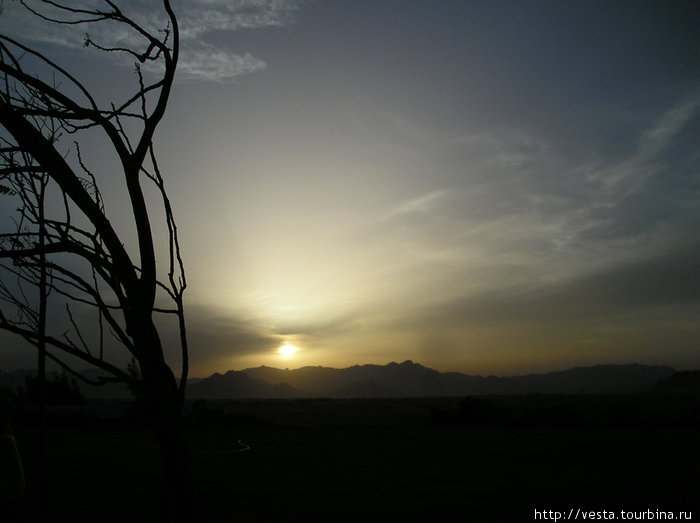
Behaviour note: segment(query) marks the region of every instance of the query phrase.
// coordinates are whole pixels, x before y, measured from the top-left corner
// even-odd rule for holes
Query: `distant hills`
[[[264,366],[215,374],[208,377],[188,381],[187,397],[193,399],[251,399],[348,398],[455,397],[476,395],[571,394],[609,394],[646,392],[660,394],[700,394],[700,371],[677,371],[667,366],[650,366],[637,364],[578,367],[562,371],[507,377],[469,375],[456,372],[440,372],[409,360],[402,363],[393,362],[386,365],[359,365],[340,369],[317,366],[310,366],[292,370]],[[78,382],[86,398],[125,398],[131,396],[124,384],[109,384],[102,387],[88,386]],[[0,385],[12,389],[24,385],[24,375],[33,371],[19,370],[10,372],[0,372]],[[94,380],[99,371],[85,371]]]
[[[700,370],[684,371],[677,372],[657,383],[651,388],[651,392],[656,394],[677,395],[700,394]]]
[[[399,363],[392,362],[386,365],[364,365],[338,369],[326,367],[305,367],[293,370],[283,370],[264,366],[237,371],[229,371],[224,374],[216,373],[191,385],[187,394],[191,398],[225,399],[246,398],[308,398],[317,397],[340,398],[436,397],[476,395],[511,395],[537,393],[563,393],[568,394],[591,393],[601,394],[641,392],[672,376],[676,370],[668,366],[622,365],[601,365],[589,367],[578,367],[563,371],[510,377],[475,376],[454,372],[443,373],[410,361]]]

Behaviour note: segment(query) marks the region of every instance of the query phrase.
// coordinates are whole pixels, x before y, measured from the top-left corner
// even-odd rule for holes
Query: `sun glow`
[[[278,349],[278,353],[284,358],[286,359],[290,358],[296,353],[300,350],[299,349],[293,345],[292,345],[288,343]]]

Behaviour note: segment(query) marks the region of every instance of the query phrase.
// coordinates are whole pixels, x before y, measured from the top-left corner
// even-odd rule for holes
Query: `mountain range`
[[[309,366],[292,370],[264,366],[213,374],[205,378],[193,378],[188,381],[187,397],[193,399],[254,399],[343,398],[457,397],[475,395],[566,394],[609,394],[647,392],[662,394],[700,394],[700,371],[677,372],[669,366],[651,366],[636,364],[577,367],[562,371],[508,377],[471,375],[455,372],[440,372],[409,360],[402,363],[393,362],[386,365],[358,365],[340,369],[318,366]],[[110,384],[100,387],[88,386],[78,381],[78,385],[87,398],[128,398],[130,393],[124,384]],[[10,372],[0,372],[0,385],[13,390],[24,385],[24,376],[37,371],[18,370]],[[81,373],[95,380],[100,373],[97,369]]]
[[[360,365],[339,369],[324,367],[305,367],[293,370],[272,368],[264,366],[237,371],[232,370],[223,374],[217,373],[191,384],[188,389],[188,398],[228,399],[253,398],[308,398],[317,397],[340,398],[440,397],[475,395],[505,395],[539,393],[563,393],[567,394],[590,393],[600,394],[644,392],[674,374],[674,369],[668,366],[624,365],[600,365],[588,367],[577,367],[564,371],[508,377],[476,376],[453,372],[439,372],[408,360],[401,363],[392,362],[386,365]]]

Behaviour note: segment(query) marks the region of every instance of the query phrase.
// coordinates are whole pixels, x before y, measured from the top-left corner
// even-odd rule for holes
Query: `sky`
[[[700,150],[696,144],[700,128],[700,7],[695,1],[539,1],[317,0],[193,0],[173,2],[182,26],[182,60],[169,108],[156,136],[156,148],[179,226],[189,285],[186,301],[193,376],[263,365],[284,368],[318,365],[339,367],[410,359],[438,370],[481,374],[512,375],[607,363],[667,364],[679,369],[700,368]],[[82,48],[82,33],[72,39],[48,31],[7,4],[0,26],[51,52],[107,97],[133,76],[129,67]],[[113,199],[107,209],[120,222],[118,181],[105,174],[103,181]],[[110,163],[109,155],[96,145],[90,154],[93,172]],[[8,342],[0,356],[8,366],[22,363],[16,347]],[[149,3],[136,0],[129,8],[146,17]],[[285,344],[298,350],[279,353]]]

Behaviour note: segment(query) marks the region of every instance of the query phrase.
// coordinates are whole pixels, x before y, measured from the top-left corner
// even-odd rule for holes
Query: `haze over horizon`
[[[610,2],[381,0],[377,2],[281,0],[192,0],[172,2],[184,29],[178,82],[155,143],[178,224],[189,284],[186,296],[192,377],[262,365],[280,368],[316,365],[338,367],[412,360],[437,370],[476,374],[515,375],[599,364],[635,363],[700,369],[700,156],[697,144],[700,128],[700,4],[689,1]],[[3,30],[38,46],[108,96],[134,80],[129,64],[107,63],[98,52],[86,60],[82,33],[52,33],[8,2],[0,18]],[[105,185],[107,212],[128,238],[130,225],[118,212],[124,189],[109,179],[110,151],[85,147],[86,161]],[[31,367],[35,352],[4,333],[0,335],[0,368]],[[138,0],[127,6],[148,19],[149,2]]]

